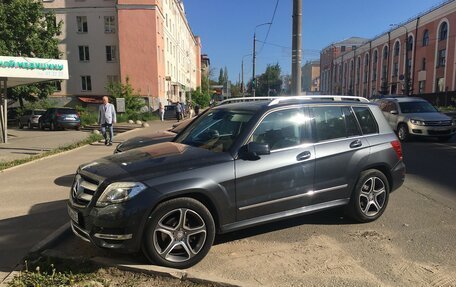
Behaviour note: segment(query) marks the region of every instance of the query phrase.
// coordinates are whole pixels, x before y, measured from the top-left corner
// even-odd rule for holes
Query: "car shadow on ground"
[[[214,245],[226,243],[232,241],[239,240],[259,235],[304,225],[335,225],[356,224],[358,223],[344,215],[344,208],[336,208],[330,210],[318,212],[311,214],[295,217],[261,225],[224,234],[217,235],[215,240]]]
[[[75,174],[70,174],[68,175],[63,176],[56,178],[53,183],[59,186],[67,187],[71,187],[72,185]]]
[[[31,248],[69,220],[66,209],[66,200],[59,200],[61,201],[48,202],[34,205],[26,215],[0,220],[0,272],[10,272],[15,268],[16,264],[20,263],[24,256],[29,252]]]

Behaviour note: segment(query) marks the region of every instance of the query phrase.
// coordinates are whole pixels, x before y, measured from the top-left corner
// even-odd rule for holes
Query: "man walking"
[[[178,100],[176,107],[176,111],[177,121],[179,122],[182,118],[183,112],[183,108],[179,101]]]
[[[105,145],[109,145],[110,146],[112,145],[113,137],[113,124],[116,123],[116,113],[114,105],[109,103],[109,99],[106,95],[103,98],[103,102],[104,103],[99,106],[98,118],[98,122],[101,126],[101,130],[104,138],[105,140]],[[107,133],[106,129],[108,128],[109,130],[109,142],[108,140]]]

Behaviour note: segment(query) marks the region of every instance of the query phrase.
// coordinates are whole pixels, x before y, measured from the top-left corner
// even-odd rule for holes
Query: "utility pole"
[[[253,41],[253,59],[252,78],[252,96],[255,97],[256,95],[256,85],[257,87],[255,71],[256,65],[256,29],[261,26],[265,25],[269,25],[273,24],[271,22],[267,22],[267,23],[260,24],[255,27]]]
[[[299,95],[301,92],[301,69],[302,47],[302,0],[293,0],[293,20],[292,43],[292,68],[291,91],[292,95]]]

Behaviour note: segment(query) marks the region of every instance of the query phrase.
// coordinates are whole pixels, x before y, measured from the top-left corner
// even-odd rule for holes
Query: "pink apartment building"
[[[135,90],[143,97],[151,108],[156,109],[160,101],[166,104],[170,102],[184,101],[187,94],[201,85],[201,39],[193,34],[185,15],[183,0],[67,0],[63,1],[43,0],[45,8],[53,10],[58,21],[63,20],[63,29],[60,46],[63,58],[68,60],[70,79],[61,83],[61,89],[55,96],[75,98],[84,103],[97,102],[100,97],[107,94],[106,87],[110,81],[124,81],[127,77]]]

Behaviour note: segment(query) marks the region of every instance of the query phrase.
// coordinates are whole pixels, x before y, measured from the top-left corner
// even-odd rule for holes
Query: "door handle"
[[[296,157],[297,161],[302,161],[310,158],[311,157],[311,153],[308,151],[304,151],[306,152],[303,152],[297,155]]]
[[[350,148],[357,148],[362,146],[362,144],[361,140],[356,140],[350,143]]]

